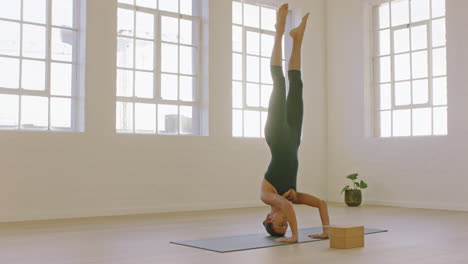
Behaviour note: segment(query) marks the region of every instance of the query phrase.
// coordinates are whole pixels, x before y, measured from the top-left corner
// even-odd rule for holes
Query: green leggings
[[[289,85],[289,92],[286,99],[286,83],[281,66],[271,66],[271,72],[273,79],[273,90],[271,95],[268,113],[268,118],[265,128],[265,137],[271,152],[272,158],[264,178],[273,185],[281,196],[290,189],[296,190],[296,184],[298,165],[298,160],[297,155],[301,137],[303,117],[303,99],[302,94],[303,86],[300,71],[294,70],[288,71]]]

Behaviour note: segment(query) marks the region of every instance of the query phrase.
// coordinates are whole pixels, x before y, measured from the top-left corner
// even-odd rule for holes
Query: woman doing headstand
[[[283,237],[289,225],[291,229],[292,237],[288,238],[284,237],[276,240],[280,242],[297,242],[298,236],[297,220],[292,204],[302,204],[318,208],[324,230],[322,234],[312,235],[308,237],[321,238],[328,237],[326,226],[330,225],[327,206],[325,202],[309,194],[296,192],[296,182],[298,167],[298,151],[301,136],[303,116],[302,84],[301,75],[301,46],[309,14],[304,16],[300,25],[289,33],[294,41],[288,70],[289,84],[289,92],[286,99],[286,86],[282,68],[282,43],[288,11],[288,4],[283,4],[279,9],[277,14],[276,35],[271,60],[271,72],[274,85],[269,105],[268,118],[265,129],[265,137],[271,152],[272,158],[262,183],[261,190],[261,200],[272,208],[263,223],[268,233],[273,236]]]

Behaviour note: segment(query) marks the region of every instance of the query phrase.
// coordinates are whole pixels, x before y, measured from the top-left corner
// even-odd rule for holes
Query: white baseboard
[[[131,215],[143,214],[164,213],[196,211],[227,209],[241,208],[258,207],[265,206],[261,201],[251,201],[249,202],[236,202],[214,203],[196,204],[174,205],[167,206],[145,207],[114,208],[94,209],[83,209],[69,208],[69,210],[34,211],[9,213],[7,212],[0,213],[0,222],[10,222],[29,221],[42,220],[63,219],[76,218],[95,217],[108,216]]]
[[[468,204],[440,203],[425,202],[407,201],[403,201],[381,200],[365,200],[362,204],[373,205],[389,206],[398,207],[410,208],[425,209],[441,210],[462,211],[468,211]],[[343,203],[342,199],[341,201],[336,201]]]

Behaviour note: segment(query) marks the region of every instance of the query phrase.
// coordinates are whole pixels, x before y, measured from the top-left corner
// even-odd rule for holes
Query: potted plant
[[[345,186],[340,194],[345,193],[345,203],[349,206],[353,207],[358,206],[361,204],[362,200],[362,196],[361,189],[365,189],[369,186],[363,181],[357,181],[358,173],[354,173],[347,176],[346,178],[352,180],[353,182],[353,188],[350,187],[350,185]]]

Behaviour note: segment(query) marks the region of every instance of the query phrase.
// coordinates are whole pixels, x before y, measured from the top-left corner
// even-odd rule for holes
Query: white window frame
[[[408,0],[410,23],[397,26],[392,26],[392,12],[391,3],[395,0],[386,0],[380,1],[372,7],[372,20],[373,28],[372,32],[373,54],[372,62],[374,71],[373,77],[374,107],[374,136],[382,138],[393,138],[402,136],[394,136],[393,126],[393,110],[410,110],[410,136],[404,136],[408,137],[447,136],[448,132],[442,135],[434,134],[434,108],[446,107],[448,112],[448,101],[446,105],[433,105],[433,80],[436,78],[447,78],[448,74],[433,76],[433,49],[445,49],[447,52],[447,44],[438,46],[433,46],[432,33],[432,21],[446,18],[446,13],[444,16],[432,17],[432,0],[427,0],[430,2],[429,19],[416,22],[411,22],[411,0]],[[422,136],[418,135],[413,135],[413,109],[422,109],[424,108],[431,108],[431,135]],[[413,78],[412,54],[422,51],[427,51],[428,67],[428,78]],[[395,81],[395,72],[394,67],[395,55],[409,54],[410,62],[410,79],[401,81]],[[413,104],[413,81],[428,79],[428,102],[425,104]],[[427,49],[412,50],[412,35],[411,28],[426,25],[427,29]],[[400,82],[409,82],[411,87],[410,96],[410,104],[400,106],[395,104],[395,84]],[[409,51],[398,53],[394,53],[394,31],[409,28]],[[380,85],[383,84],[391,85],[391,108],[382,110],[380,104]],[[390,57],[390,62],[391,78],[390,82],[380,82],[380,57]],[[390,30],[390,53],[385,55],[380,55],[379,52],[380,47],[379,42],[379,32],[383,30]],[[391,113],[391,125],[390,129],[391,135],[388,137],[383,137],[381,133],[381,123],[380,114],[387,111]],[[379,7],[383,4],[389,4],[389,26],[385,28],[379,28]]]
[[[258,82],[253,82],[247,81],[246,75],[247,71],[246,63],[247,59],[247,56],[258,57],[259,59],[259,73],[261,73],[262,59],[271,59],[271,55],[267,56],[262,56],[262,40],[261,35],[263,34],[272,36],[274,38],[276,34],[276,31],[265,30],[261,28],[261,10],[260,8],[259,28],[252,27],[242,24],[237,24],[232,21],[231,22],[232,27],[236,26],[242,28],[242,52],[231,50],[232,55],[232,59],[235,53],[242,56],[242,81],[234,79],[234,77],[231,73],[231,83],[238,82],[242,82],[242,108],[234,107],[233,102],[231,103],[232,113],[231,115],[234,120],[234,111],[242,111],[242,136],[238,136],[234,134],[234,122],[231,122],[232,130],[232,137],[237,138],[264,138],[264,126],[268,113],[268,107],[263,107],[261,102],[262,96],[262,91],[261,86],[264,84],[273,86],[273,84],[262,83],[261,76]],[[253,111],[260,112],[260,137],[251,137],[245,136],[245,111]],[[259,45],[259,55],[247,54],[247,32],[254,32],[260,34]],[[257,107],[247,105],[247,83],[251,83],[259,86],[259,106]],[[277,8],[279,7],[281,3],[277,3],[270,1],[246,1],[232,0],[231,7],[233,2],[237,2],[243,4],[247,4],[256,5],[260,7]],[[288,60],[285,58],[288,58],[290,53],[291,44],[287,37],[287,33],[285,33],[285,37],[283,39],[283,56],[282,60],[283,66],[283,72],[286,73],[287,69],[286,70]],[[289,32],[291,28],[291,20],[292,12],[289,10],[285,32]],[[231,89],[231,95],[235,91],[233,86]],[[244,11],[242,18],[244,21]]]
[[[131,39],[135,42],[136,40],[153,41],[153,70],[147,70],[137,69],[135,63],[136,59],[135,55],[136,51],[136,47],[134,44],[133,53],[133,67],[129,68],[116,66],[116,70],[124,70],[133,71],[133,97],[116,96],[116,102],[131,103],[133,108],[132,127],[132,131],[119,131],[116,124],[116,133],[121,134],[141,134],[164,135],[195,136],[202,136],[201,129],[201,111],[200,104],[202,96],[202,84],[203,68],[201,64],[202,60],[202,30],[201,7],[201,0],[194,0],[196,8],[192,12],[200,15],[188,15],[180,13],[180,0],[174,0],[179,2],[179,13],[175,13],[162,10],[144,7],[136,5],[121,3],[116,0],[117,4],[116,15],[119,9],[131,10],[135,12],[134,21],[134,30],[136,27],[136,12],[142,12],[150,14],[154,16],[154,39],[150,39],[140,38],[135,35],[131,36],[116,34],[116,39],[123,38]],[[193,101],[171,100],[166,100],[161,97],[161,75],[166,73],[161,71],[161,44],[177,45],[180,59],[180,46],[190,47],[196,49],[195,57],[197,61],[194,65],[194,75],[180,74],[180,63],[178,63],[178,73],[168,73],[166,74],[176,75],[179,81],[180,76],[187,76],[196,78],[196,86],[193,90]],[[193,21],[197,25],[196,29],[198,32],[192,31],[192,37],[196,37],[196,42],[192,45],[184,44],[179,42],[169,42],[161,40],[161,18],[162,16]],[[156,127],[154,133],[148,132],[137,132],[135,128],[135,105],[139,103],[156,105]],[[177,106],[178,110],[177,134],[169,133],[160,133],[158,127],[158,105],[166,105]],[[154,99],[135,97],[135,75],[136,71],[143,72],[153,73],[153,91]],[[181,121],[180,106],[188,106],[192,107],[192,129],[193,133],[189,134],[185,134],[181,133]],[[178,82],[178,94],[180,99],[180,82]],[[180,22],[179,24],[179,33],[180,31]]]
[[[5,130],[36,131],[63,132],[84,132],[84,92],[83,81],[81,75],[84,75],[84,70],[81,66],[81,55],[84,51],[82,32],[82,15],[81,17],[82,0],[73,0],[73,27],[57,26],[52,24],[52,0],[46,0],[46,19],[45,24],[34,22],[24,21],[24,7],[23,0],[20,0],[20,20],[14,19],[0,18],[0,21],[20,23],[20,52],[19,56],[4,55],[0,54],[1,58],[19,59],[19,88],[6,88],[0,87],[0,94],[7,95],[18,95],[19,99],[18,114],[18,123],[16,128],[0,125],[0,131]],[[22,127],[21,121],[22,99],[23,96],[31,96],[48,98],[48,127],[37,127],[30,128],[26,127]],[[28,57],[23,56],[23,29],[24,25],[42,26],[46,28],[46,34],[45,57],[44,59]],[[76,46],[73,47],[72,61],[70,62],[52,59],[52,29],[63,29],[73,31],[76,37]],[[40,61],[45,63],[45,90],[41,91],[35,90],[27,90],[22,88],[22,64],[23,60]],[[71,96],[51,95],[51,63],[72,64],[72,73]],[[52,127],[51,122],[51,98],[62,98],[71,99],[71,124],[70,128],[58,127]]]

